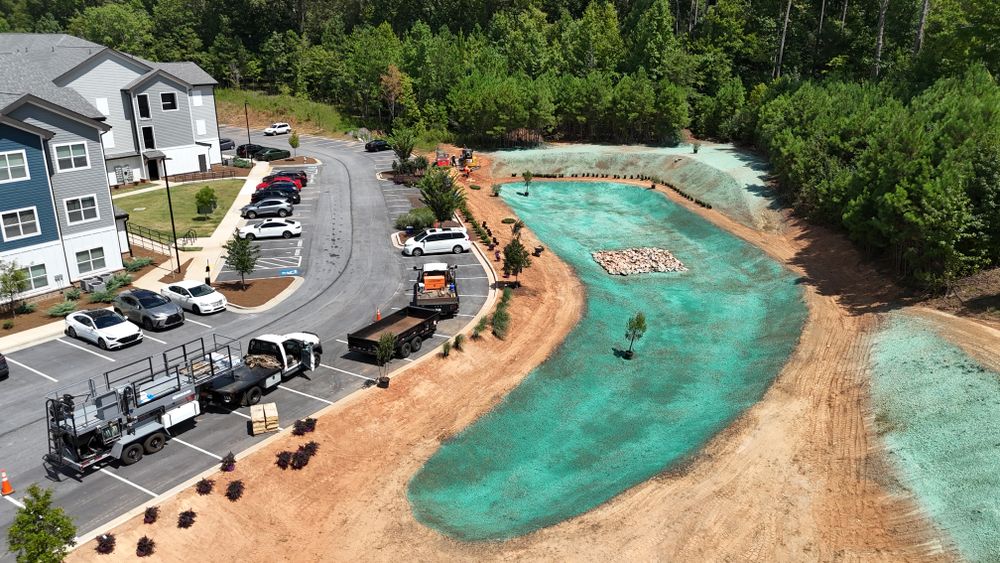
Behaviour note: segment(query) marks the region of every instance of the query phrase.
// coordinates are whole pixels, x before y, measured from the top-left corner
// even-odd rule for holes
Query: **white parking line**
[[[460,294],[460,297],[466,297],[481,298],[485,298],[489,296],[485,295],[465,294]]]
[[[221,461],[222,457],[208,451],[192,444],[183,441],[176,437],[172,437],[170,441],[175,442],[188,447],[209,456]]]
[[[231,410],[227,412],[229,412],[250,420],[252,420],[252,417],[236,410]]]
[[[159,495],[155,493],[112,472],[105,468],[101,468],[99,471],[106,474],[143,492],[154,498]]]
[[[339,339],[335,339],[335,341],[340,343],[347,344],[348,342],[344,340]]]
[[[25,505],[20,502],[11,496],[4,496],[3,498],[7,500],[16,506],[21,509],[25,509]]]
[[[414,360],[410,358],[404,358],[403,357],[404,361],[410,362],[414,362]]]
[[[333,405],[333,402],[322,398],[289,388],[279,384],[278,388],[283,390],[304,396],[329,405]]]
[[[144,338],[147,339],[157,342],[161,344],[167,344],[165,341],[155,338],[144,333]]]
[[[375,381],[374,379],[358,374],[338,368],[325,364],[320,364],[320,366],[325,368],[345,374],[353,376],[357,378],[363,379],[371,381]]]
[[[435,333],[431,336],[435,337],[448,339],[452,337],[449,335],[441,334],[439,333]]]
[[[474,318],[475,316],[476,315],[466,314],[456,314],[455,316],[471,318]]]
[[[60,338],[55,340],[64,344],[78,349],[96,356],[102,358],[111,362],[115,362],[116,360],[78,345],[71,343]]]
[[[186,322],[190,322],[197,325],[207,328],[212,329],[213,327],[207,324],[188,318],[186,318]]]
[[[30,367],[15,360],[9,357],[6,358],[8,362],[30,371],[36,374],[53,382],[58,382],[58,380]]]

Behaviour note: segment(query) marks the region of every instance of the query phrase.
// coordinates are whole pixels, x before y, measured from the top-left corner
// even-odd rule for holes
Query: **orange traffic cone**
[[[382,317],[381,316],[380,308],[377,308],[376,313],[376,321],[380,321]]]
[[[7,496],[13,494],[14,490],[9,481],[6,474],[5,470],[0,470],[0,479],[2,479],[2,486],[0,486],[0,496]]]

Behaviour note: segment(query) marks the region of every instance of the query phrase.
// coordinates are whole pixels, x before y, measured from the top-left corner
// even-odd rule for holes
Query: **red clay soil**
[[[179,274],[175,271],[171,271],[159,279],[159,283],[174,283],[186,279],[186,273],[189,267],[192,263],[194,259],[189,259],[182,263]]]
[[[293,277],[272,278],[248,280],[244,289],[239,281],[231,282],[219,282],[212,284],[216,289],[225,295],[229,303],[244,307],[257,307],[265,304],[283,291],[294,281]]]

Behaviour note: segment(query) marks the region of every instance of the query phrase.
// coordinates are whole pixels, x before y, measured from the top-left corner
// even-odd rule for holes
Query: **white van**
[[[471,243],[466,229],[458,227],[448,227],[446,228],[433,228],[422,231],[405,242],[403,250],[404,255],[413,256],[419,256],[426,254],[451,252],[457,254],[471,250]]]

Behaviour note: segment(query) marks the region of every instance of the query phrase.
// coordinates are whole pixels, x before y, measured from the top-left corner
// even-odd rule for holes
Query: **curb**
[[[390,241],[393,246],[401,251],[404,247],[401,241],[400,243],[399,236],[400,232],[393,232],[390,236]]]
[[[238,305],[231,303],[227,303],[231,311],[238,314],[248,314],[268,311],[278,305],[286,299],[300,287],[305,282],[305,278],[298,276],[294,276],[291,284],[274,297],[262,305],[253,307],[247,307]],[[262,279],[275,279],[273,278],[259,278]]]

